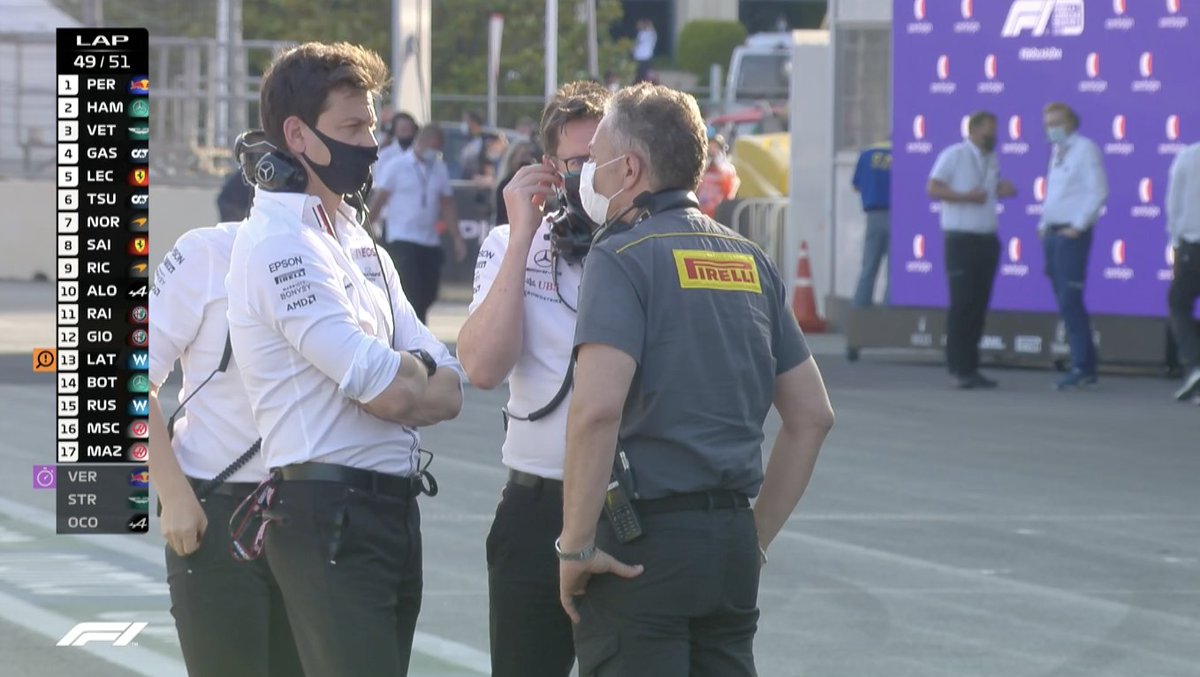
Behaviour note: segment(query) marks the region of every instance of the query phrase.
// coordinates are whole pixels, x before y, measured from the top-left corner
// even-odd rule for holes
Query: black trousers
[[[220,491],[200,501],[209,523],[199,548],[187,557],[180,557],[168,546],[166,550],[166,569],[174,619],[189,677],[304,677],[279,588],[266,561],[237,562],[230,554],[229,518],[235,508],[254,488],[253,484],[225,484]]]
[[[486,545],[489,584],[490,638],[492,677],[568,677],[575,658],[571,621],[562,608],[559,596],[558,562],[553,545],[562,530],[562,484],[549,482],[536,489],[509,483],[505,486]]]
[[[375,494],[331,482],[305,481],[282,481],[278,487],[271,511],[273,518],[266,536],[266,555],[282,591],[305,673],[311,677],[403,677],[407,675],[416,623],[422,600],[422,557],[418,501]]]
[[[439,246],[432,247],[399,240],[395,240],[385,244],[385,248],[393,259],[406,297],[422,323],[426,322],[427,311],[437,299],[440,287],[441,271],[444,259],[444,250]]]
[[[1000,242],[994,234],[981,234],[945,232],[945,265],[948,281],[950,301],[947,313],[947,333],[946,356],[949,371],[956,376],[967,376],[977,371],[979,366],[979,344],[982,338],[1000,253]]]
[[[597,535],[597,545],[627,564],[644,564],[643,574],[630,580],[607,575],[591,578],[585,595],[576,600],[582,622],[574,628],[581,677],[753,677],[756,673],[753,657],[753,642],[758,620],[757,597],[761,564],[755,525],[750,508],[734,508],[642,515],[645,536],[629,544],[618,543],[608,523],[602,520]]]
[[[1175,258],[1172,283],[1168,293],[1168,304],[1171,329],[1175,338],[1180,363],[1186,368],[1200,368],[1200,333],[1194,316],[1195,304],[1200,295],[1200,243],[1185,243],[1175,248]]]

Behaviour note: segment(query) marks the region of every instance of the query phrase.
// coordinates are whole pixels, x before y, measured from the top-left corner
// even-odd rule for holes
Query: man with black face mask
[[[503,191],[509,222],[491,230],[479,253],[471,312],[458,337],[457,353],[473,385],[488,390],[508,380],[511,393],[506,408],[507,429],[501,457],[510,472],[486,546],[489,580],[492,671],[493,677],[567,677],[574,661],[571,624],[558,601],[558,563],[553,544],[562,527],[562,480],[570,365],[582,262],[562,256],[553,245],[550,219],[544,214],[546,201],[554,196],[565,202],[577,229],[597,228],[586,216],[579,195],[580,170],[588,157],[588,147],[611,93],[598,84],[582,81],[564,85],[544,108],[540,132],[546,155],[542,162],[520,168]]]
[[[394,114],[387,129],[387,135],[381,140],[376,172],[377,175],[395,158],[411,150],[420,127],[413,116],[407,112],[402,111]]]
[[[996,201],[1015,196],[1016,190],[1009,181],[1001,179],[998,160],[994,152],[997,135],[995,114],[980,111],[968,118],[966,139],[945,149],[938,157],[930,175],[927,189],[929,196],[942,202],[941,223],[945,240],[945,267],[948,280],[950,301],[947,316],[946,358],[955,387],[962,389],[995,388],[997,383],[979,373],[979,343],[981,339],[1000,253]]]
[[[345,197],[364,192],[376,154],[373,100],[387,80],[386,68],[377,54],[355,45],[308,43],[281,54],[264,75],[261,97],[262,125],[276,162],[256,165],[257,191],[250,216],[237,231],[226,281],[230,339],[271,476],[244,505],[266,505],[261,528],[242,537],[238,514],[230,523],[247,559],[265,553],[283,596],[306,675],[406,675],[422,590],[420,518],[416,498],[423,491],[418,428],[456,417],[463,400],[457,362],[417,318],[402,292],[391,260],[379,256]]]

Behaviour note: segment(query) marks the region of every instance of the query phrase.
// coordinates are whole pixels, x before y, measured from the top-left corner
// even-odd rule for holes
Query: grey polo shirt
[[[664,212],[594,245],[584,265],[575,346],[591,343],[610,345],[630,355],[638,365],[624,408],[619,438],[631,464],[641,499],[708,490],[734,490],[754,497],[763,480],[762,456],[763,422],[772,404],[776,376],[806,361],[811,355],[786,298],[786,287],[772,262],[758,246],[691,208]]]

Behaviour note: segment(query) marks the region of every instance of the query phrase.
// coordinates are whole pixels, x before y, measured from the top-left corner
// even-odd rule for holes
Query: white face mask
[[[621,193],[624,189],[619,190],[611,196],[604,196],[596,192],[594,185],[594,178],[598,169],[622,159],[626,156],[622,155],[600,165],[591,160],[585,162],[581,170],[580,181],[580,199],[586,214],[594,223],[602,226],[606,223],[611,200]]]

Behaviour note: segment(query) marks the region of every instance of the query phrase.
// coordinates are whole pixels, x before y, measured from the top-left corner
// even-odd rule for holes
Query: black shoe
[[[992,379],[983,376],[980,372],[976,371],[973,375],[976,383],[976,387],[982,389],[993,389],[998,386],[998,382]]]
[[[1186,377],[1182,386],[1175,394],[1175,399],[1179,401],[1184,401],[1190,398],[1193,394],[1200,393],[1200,367],[1195,367],[1190,370]]]
[[[998,386],[997,382],[987,378],[978,372],[974,372],[965,376],[958,376],[955,380],[955,387],[959,389],[992,389]]]

